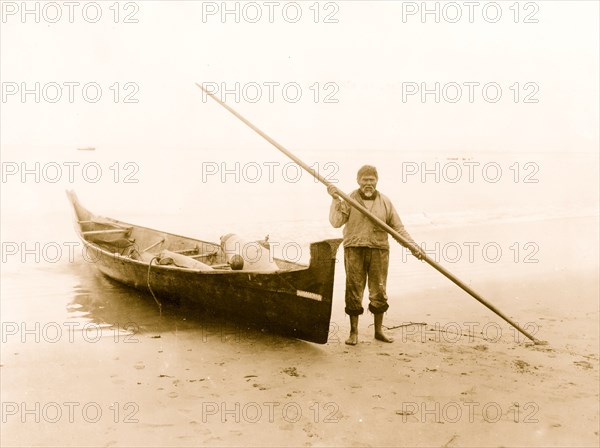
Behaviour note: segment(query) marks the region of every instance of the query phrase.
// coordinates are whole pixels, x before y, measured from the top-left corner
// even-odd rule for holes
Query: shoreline
[[[539,263],[527,266],[511,263],[461,266],[462,272],[477,277],[476,289],[517,322],[536,324],[536,336],[549,341],[547,347],[528,344],[495,315],[450,282],[437,277],[423,288],[422,278],[409,276],[423,267],[418,263],[395,267],[404,272],[387,280],[394,302],[383,323],[392,328],[409,322],[426,323],[387,330],[396,341],[389,345],[372,339],[372,316],[366,311],[359,323],[359,345],[350,348],[343,343],[350,327],[343,312],[343,265],[337,269],[330,342],[318,345],[283,337],[207,315],[187,320],[185,314],[171,308],[159,319],[150,298],[107,280],[88,265],[78,265],[52,282],[55,295],[40,285],[36,293],[21,299],[17,307],[3,300],[3,320],[36,319],[43,324],[47,311],[39,306],[41,300],[56,300],[53,321],[83,324],[54,343],[28,335],[24,344],[18,335],[8,337],[2,351],[3,446],[415,446],[598,446],[599,439],[598,276],[590,240],[577,241],[566,236],[541,255]],[[568,226],[574,235],[594,226],[596,220],[573,220],[567,223],[545,223],[546,234],[537,239],[542,249]],[[7,276],[2,290],[16,294],[26,285],[33,287],[27,271]],[[538,226],[483,228],[478,233],[529,236]],[[96,333],[81,331],[84,322],[95,322]],[[68,281],[72,281],[72,298],[68,298]]]

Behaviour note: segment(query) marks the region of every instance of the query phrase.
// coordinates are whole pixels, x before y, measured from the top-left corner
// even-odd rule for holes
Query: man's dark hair
[[[358,171],[357,176],[357,180],[358,180],[363,176],[368,175],[372,175],[378,178],[378,175],[376,167],[369,165],[363,165]]]

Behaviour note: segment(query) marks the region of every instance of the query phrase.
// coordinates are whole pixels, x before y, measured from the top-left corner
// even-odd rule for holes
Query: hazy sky
[[[170,150],[178,148],[263,148],[266,144],[213,102],[206,101],[193,82],[216,83],[222,97],[221,87],[232,89],[239,83],[239,102],[231,92],[225,99],[275,138],[297,150],[341,151],[347,148],[419,151],[598,151],[599,10],[597,1],[479,2],[472,7],[466,2],[427,2],[426,8],[440,13],[422,16],[422,2],[227,2],[226,8],[239,11],[222,16],[224,2],[176,1],[113,2],[77,2],[72,11],[63,3],[27,2],[33,13],[23,15],[22,2],[2,2],[1,73],[2,84],[1,139],[2,146],[94,146],[140,154],[150,150]],[[434,89],[439,82],[439,104],[432,92],[422,99],[421,88]],[[40,103],[32,93],[22,98],[22,87],[34,90],[39,82]],[[61,86],[62,98],[53,104],[57,92],[56,85]],[[97,85],[103,96],[92,104]],[[85,98],[81,86],[92,83]],[[263,97],[254,103],[258,85]],[[273,102],[269,101],[269,82],[273,87]],[[69,101],[69,85],[73,85],[73,103]],[[299,86],[302,97],[293,103]],[[128,94],[138,103],[125,103]],[[499,87],[503,96],[494,103]],[[457,85],[463,94],[457,101]],[[91,24],[99,11],[103,16]]]

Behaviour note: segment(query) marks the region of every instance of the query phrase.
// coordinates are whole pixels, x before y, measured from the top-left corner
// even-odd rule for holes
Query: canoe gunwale
[[[275,257],[272,260],[294,265],[294,268],[284,269],[278,269],[274,271],[246,270],[227,270],[221,269],[205,270],[182,267],[174,265],[166,265],[152,264],[152,269],[160,269],[187,272],[196,272],[201,274],[214,275],[229,274],[227,275],[256,274],[265,275],[278,274],[305,270],[310,269],[311,263],[305,264],[291,261]],[[141,265],[148,267],[151,264],[142,260],[138,260],[129,256],[123,255],[117,252],[112,252],[98,244],[87,240],[83,234],[80,227],[76,225],[76,231],[79,237],[85,246],[98,251],[107,256],[114,257],[114,259]],[[126,224],[134,228],[139,228],[172,236],[210,245],[216,245],[216,243],[196,239],[166,232],[159,231],[155,229],[126,223],[122,221],[116,221],[117,224]],[[328,241],[333,241],[330,239],[310,243],[310,245],[322,243]]]
[[[105,255],[114,257],[115,259],[136,264],[140,264],[147,267],[151,264],[142,260],[138,260],[119,253],[110,251],[99,244],[86,239],[81,227],[83,223],[79,221],[76,210],[80,209],[88,214],[90,218],[94,218],[98,219],[100,224],[115,224],[113,225],[135,229],[140,229],[190,241],[211,246],[220,247],[217,243],[198,239],[163,231],[102,216],[96,215],[82,206],[77,197],[73,191],[67,191],[67,195],[72,204],[75,215],[74,226],[79,237],[86,247],[93,248]],[[174,265],[166,265],[152,264],[152,270],[161,270],[178,272],[196,272],[200,274],[213,275],[241,275],[245,274],[262,275],[273,275],[306,270],[310,269],[313,260],[311,255],[311,259],[308,264],[300,263],[279,258],[273,257],[273,260],[289,264],[295,267],[287,269],[277,269],[276,271],[242,270],[238,271],[218,269],[205,270],[182,267]],[[335,242],[339,245],[338,239],[326,239],[319,241],[311,242],[310,246],[327,242]],[[99,220],[109,221],[104,223]]]
[[[231,270],[219,269],[205,270],[182,267],[175,265],[166,265],[152,264],[151,270],[158,270],[188,272],[192,272],[200,274],[213,275],[220,275],[224,274],[231,275],[255,274],[264,275],[273,275],[306,270],[310,269],[310,264],[301,264],[278,258],[272,258],[275,260],[280,260],[286,263],[292,263],[296,265],[296,268],[288,269],[279,269],[275,271],[241,270]],[[117,252],[112,252],[104,248],[100,245],[86,240],[79,231],[79,236],[84,245],[98,251],[107,256],[112,257],[116,260],[142,265],[146,267],[150,266],[149,262],[135,259]],[[318,244],[329,240],[322,240],[310,244]],[[209,242],[207,244],[215,244]]]

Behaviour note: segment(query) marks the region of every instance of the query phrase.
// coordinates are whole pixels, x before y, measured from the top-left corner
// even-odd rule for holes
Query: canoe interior
[[[127,223],[110,218],[95,215],[80,204],[77,198],[73,192],[67,192],[75,211],[77,221],[76,228],[82,239],[96,246],[117,256],[123,256],[147,264],[152,257],[139,257],[144,253],[157,256],[162,250],[166,250],[188,256],[209,266],[214,267],[215,271],[204,271],[208,273],[231,272],[231,268],[227,264],[227,258],[220,244],[190,238]],[[280,271],[307,269],[308,265],[277,258],[273,258]]]

